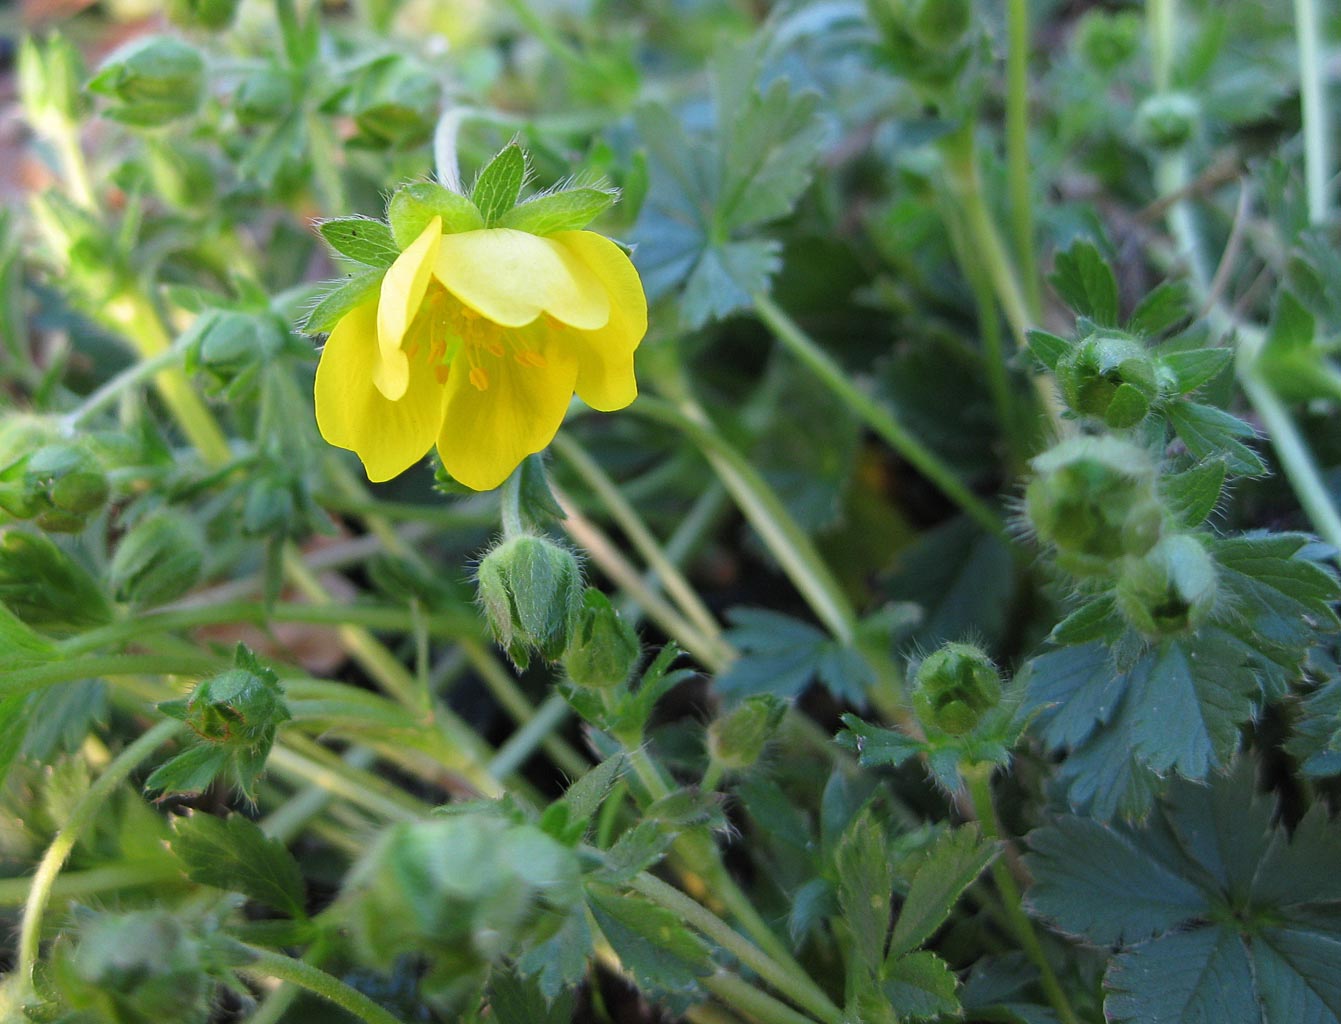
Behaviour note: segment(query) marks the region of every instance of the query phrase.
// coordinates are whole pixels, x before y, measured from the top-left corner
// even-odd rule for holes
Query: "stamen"
[[[531,350],[524,350],[515,354],[516,361],[523,366],[540,368],[547,366],[547,360],[538,352]]]
[[[440,362],[432,368],[437,382],[441,385],[446,384],[449,374],[449,366]]]
[[[469,376],[470,383],[479,391],[486,391],[489,386],[489,378],[487,373],[483,367],[476,366],[471,369]]]

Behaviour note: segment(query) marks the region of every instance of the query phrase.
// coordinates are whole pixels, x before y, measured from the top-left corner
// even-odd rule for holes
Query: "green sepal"
[[[387,215],[391,234],[398,248],[402,250],[412,244],[434,217],[441,217],[443,234],[451,234],[482,229],[485,223],[480,211],[470,199],[439,184],[432,182],[415,182],[402,187],[393,194],[388,204]]]
[[[302,331],[307,334],[328,333],[349,312],[372,297],[379,288],[386,270],[379,268],[371,268],[359,272],[347,280],[335,283],[317,302],[303,322]]]
[[[1206,520],[1215,509],[1222,494],[1227,473],[1225,460],[1218,459],[1203,463],[1181,473],[1166,475],[1160,480],[1159,489],[1166,506],[1180,524],[1188,528],[1196,527]]]
[[[611,191],[593,188],[577,188],[537,197],[508,209],[498,220],[497,227],[518,229],[538,236],[585,228],[616,201],[617,194]]]
[[[503,148],[480,173],[472,189],[471,200],[478,209],[484,220],[485,226],[495,226],[501,217],[516,205],[525,176],[525,158],[519,146],[514,142]]]
[[[1028,330],[1026,334],[1030,351],[1044,366],[1051,370],[1055,370],[1059,361],[1072,346],[1072,343],[1060,337],[1041,330]]]
[[[387,225],[380,221],[365,217],[345,217],[324,221],[319,225],[318,230],[329,246],[342,256],[370,267],[386,268],[391,266],[399,255],[401,250]]]

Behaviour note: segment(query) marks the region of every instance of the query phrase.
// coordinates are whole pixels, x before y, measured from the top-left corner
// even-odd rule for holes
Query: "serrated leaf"
[[[1111,994],[1105,1003],[1105,1016],[1110,1020],[1146,1024],[1153,1021],[1168,1021],[1174,1024],[1214,1021],[1218,1024],[1264,1024],[1254,994],[1248,957],[1238,936],[1219,929],[1205,928],[1186,933],[1171,934],[1117,958],[1106,979]]]
[[[1283,290],[1278,293],[1270,327],[1258,358],[1257,366],[1274,391],[1287,401],[1302,401],[1341,398],[1341,372],[1323,347],[1317,343],[1317,323],[1313,315],[1290,291]]]
[[[486,227],[494,226],[502,216],[515,206],[525,177],[525,158],[520,147],[515,143],[511,143],[500,151],[480,173],[472,189],[470,198],[482,217]]]
[[[555,932],[542,942],[527,950],[517,961],[517,969],[527,976],[536,978],[541,992],[547,999],[554,1000],[580,983],[586,972],[588,959],[593,951],[592,935],[584,913],[575,912],[565,915]]]
[[[927,749],[925,743],[900,732],[868,724],[854,714],[844,714],[841,719],[848,728],[837,736],[840,745],[857,754],[859,764],[864,767],[898,766]]]
[[[708,947],[671,912],[637,895],[623,893],[597,883],[587,887],[588,904],[599,927],[625,969],[630,972],[640,987],[669,995],[694,996],[700,991],[698,980],[713,971]]]
[[[1041,330],[1031,329],[1026,332],[1029,347],[1031,352],[1039,362],[1049,369],[1054,371],[1061,358],[1072,347],[1072,343],[1065,339]]]
[[[572,784],[565,793],[562,802],[568,810],[567,822],[571,826],[583,826],[593,818],[610,790],[627,768],[627,758],[621,753],[605,759]]]
[[[434,217],[440,218],[444,235],[480,229],[485,226],[481,213],[470,199],[435,182],[415,182],[397,189],[387,204],[387,219],[396,245],[403,250],[415,241]]]
[[[539,979],[524,977],[512,971],[496,970],[490,975],[489,990],[490,1019],[502,1024],[571,1024],[576,1000],[576,989],[569,988],[550,999],[542,989]]]
[[[1233,358],[1232,350],[1221,348],[1200,348],[1166,353],[1159,356],[1159,361],[1174,375],[1178,395],[1191,393],[1220,375],[1229,365]]]
[[[882,989],[890,1006],[901,1019],[923,1020],[944,1015],[956,1015],[962,1011],[956,994],[958,983],[948,964],[933,952],[919,951],[887,962],[882,973]]]
[[[1204,522],[1216,508],[1222,495],[1227,472],[1226,464],[1221,459],[1203,463],[1181,473],[1164,475],[1160,481],[1160,490],[1166,506],[1180,525],[1187,528],[1193,528]]]
[[[380,221],[364,217],[347,217],[322,222],[318,229],[324,239],[337,253],[357,262],[372,267],[389,268],[400,254],[400,249],[395,242],[387,225]]]
[[[1176,402],[1167,407],[1166,414],[1172,426],[1191,454],[1198,460],[1209,460],[1219,457],[1225,458],[1229,470],[1239,475],[1260,476],[1266,474],[1266,465],[1259,456],[1238,439],[1255,437],[1256,433],[1250,425],[1223,410],[1193,402]]]
[[[725,637],[743,653],[717,680],[718,693],[735,698],[767,693],[784,698],[796,697],[816,678],[838,698],[859,705],[866,704],[866,690],[874,680],[873,670],[859,652],[838,642],[808,623],[766,609],[736,608],[727,613],[732,626]]]
[[[224,820],[202,812],[174,821],[176,834],[169,844],[191,879],[202,884],[240,893],[296,918],[305,918],[303,878],[297,861],[283,844],[267,837],[253,822],[237,813]]]
[[[626,884],[640,872],[648,869],[660,861],[678,836],[678,832],[667,828],[661,822],[643,821],[626,831],[607,851],[600,877],[606,882],[616,885]]]
[[[1052,643],[1063,646],[1073,646],[1098,641],[1113,642],[1125,628],[1125,624],[1117,608],[1115,598],[1110,594],[1093,599],[1078,607],[1057,624],[1049,635],[1049,639]]]
[[[209,787],[230,765],[229,750],[202,742],[187,749],[163,764],[152,773],[145,782],[146,790],[165,794],[180,793],[200,793]]]
[[[1057,254],[1054,272],[1049,279],[1061,298],[1076,312],[1105,327],[1115,327],[1118,323],[1118,293],[1116,280],[1111,269],[1093,244],[1084,240],[1076,240],[1068,250]]]
[[[592,188],[575,188],[537,197],[515,206],[503,214],[498,221],[498,227],[515,229],[542,236],[558,232],[584,229],[615,202],[616,196],[610,191]]]
[[[1172,281],[1163,283],[1148,294],[1137,306],[1127,323],[1127,330],[1134,334],[1150,337],[1158,336],[1193,315],[1190,298],[1190,289],[1185,281]]]
[[[687,327],[697,329],[710,321],[750,307],[754,294],[767,291],[771,279],[781,268],[781,245],[769,239],[756,239],[748,241],[730,242],[704,249],[686,280],[681,303],[682,316]]]
[[[1082,645],[1040,655],[1028,662],[1021,676],[1026,689],[1026,709],[1042,709],[1036,719],[1046,743],[1055,748],[1073,747],[1082,742],[1094,731],[1096,725],[1110,721],[1116,712],[1125,688],[1124,674],[1116,670],[1109,645],[1102,643],[1087,643]]]
[[[982,841],[976,825],[966,825],[942,834],[922,856],[896,920],[889,948],[890,959],[903,956],[927,941],[948,917],[959,898],[996,856],[998,844]]]
[[[347,280],[339,282],[323,294],[304,321],[302,329],[305,334],[318,334],[330,332],[343,316],[358,306],[373,298],[377,293],[385,273],[382,269],[375,268],[362,271]]]
[[[885,831],[874,814],[868,811],[854,820],[842,836],[833,855],[838,877],[838,895],[844,921],[852,937],[855,954],[873,975],[884,959],[893,890],[893,874]]]

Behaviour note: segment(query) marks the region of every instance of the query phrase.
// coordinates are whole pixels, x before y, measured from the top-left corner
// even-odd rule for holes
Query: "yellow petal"
[[[467,305],[496,324],[508,327],[524,327],[545,312],[563,323],[582,330],[593,330],[605,326],[610,318],[610,300],[598,277],[566,247],[550,239],[511,229],[498,228],[452,234],[443,237],[434,272],[443,285]]]
[[[486,356],[472,369],[463,350],[454,361],[447,385],[448,392],[441,433],[437,445],[445,467],[455,480],[478,491],[490,490],[501,484],[527,455],[544,450],[557,432],[572,397],[577,370],[575,356],[549,332],[538,328],[525,333],[527,347],[542,357],[526,365],[511,355],[495,358]]]
[[[610,320],[602,329],[574,333],[579,365],[576,391],[586,404],[600,411],[611,411],[628,406],[637,396],[633,354],[647,331],[647,302],[638,273],[622,250],[607,238],[590,231],[558,232],[551,237],[581,261],[600,281],[610,300]]]
[[[387,272],[382,283],[377,314],[377,339],[380,356],[373,378],[377,388],[387,398],[394,401],[403,397],[409,384],[409,369],[407,357],[401,350],[402,342],[424,299],[442,236],[440,217],[434,217],[414,242],[399,255]]]
[[[441,425],[445,386],[437,382],[424,345],[408,363],[408,387],[399,401],[388,401],[373,384],[373,371],[378,362],[377,333],[377,301],[372,299],[345,315],[336,325],[322,351],[315,382],[316,419],[323,438],[332,445],[357,452],[371,481],[380,482],[394,477],[417,462],[431,447]]]

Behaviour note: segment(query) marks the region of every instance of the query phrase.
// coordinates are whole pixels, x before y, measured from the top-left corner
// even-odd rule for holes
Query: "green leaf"
[[[1131,333],[1147,337],[1155,337],[1167,331],[1183,320],[1190,318],[1193,314],[1190,298],[1190,290],[1186,282],[1182,280],[1162,283],[1147,295],[1137,306],[1127,323],[1127,330]]]
[[[613,786],[628,768],[625,754],[619,753],[602,761],[569,787],[561,801],[567,810],[566,821],[569,827],[585,827],[595,815]]]
[[[1048,638],[1054,644],[1066,646],[1085,644],[1098,640],[1112,642],[1125,630],[1125,623],[1117,609],[1114,597],[1110,593],[1088,601],[1070,613],[1054,627]]]
[[[496,970],[491,974],[489,986],[490,1019],[502,1024],[571,1024],[576,1002],[576,988],[566,989],[552,999],[546,996],[538,979],[522,977],[512,971]]]
[[[1191,528],[1198,526],[1206,520],[1215,509],[1222,495],[1228,467],[1222,459],[1203,463],[1181,473],[1164,475],[1160,481],[1160,491],[1170,512],[1181,526]]]
[[[1232,350],[1224,348],[1200,348],[1166,353],[1158,357],[1159,361],[1175,377],[1177,394],[1189,394],[1219,376],[1229,365],[1233,358]]]
[[[1138,1022],[1167,1021],[1182,1024],[1205,1021],[1220,1024],[1264,1024],[1255,996],[1250,963],[1241,938],[1225,930],[1206,928],[1170,935],[1116,958],[1106,981],[1111,993],[1105,1004],[1105,1015],[1109,1020]],[[1288,1020],[1306,1019],[1292,1016]]]
[[[590,884],[587,893],[589,906],[603,935],[640,987],[670,995],[693,997],[701,991],[697,980],[712,972],[712,963],[708,948],[675,914],[637,895],[627,894],[601,884]]]
[[[1060,359],[1072,346],[1072,342],[1044,331],[1031,329],[1026,332],[1029,348],[1033,355],[1046,367],[1051,370],[1055,370]]]
[[[525,157],[517,143],[511,143],[500,151],[480,173],[472,189],[470,198],[482,217],[486,227],[495,226],[502,216],[515,207],[526,174]]]
[[[319,226],[320,233],[334,251],[354,261],[372,267],[389,268],[400,254],[400,249],[395,242],[387,225],[380,221],[364,217],[347,217],[322,222]]]
[[[689,328],[696,329],[714,319],[721,319],[734,312],[750,307],[753,295],[767,290],[770,280],[781,268],[781,245],[771,239],[755,239],[750,241],[731,242],[706,248],[699,257],[686,282],[681,302],[682,317]]]
[[[1341,398],[1341,372],[1322,346],[1317,343],[1317,324],[1313,315],[1291,292],[1282,290],[1278,293],[1270,327],[1257,364],[1272,389],[1288,401]]]
[[[926,942],[948,917],[960,897],[997,855],[997,843],[982,841],[976,825],[966,825],[943,833],[922,856],[895,924],[889,950],[890,959],[901,957]]]
[[[844,922],[851,933],[856,954],[872,974],[878,970],[884,958],[893,892],[893,875],[886,832],[873,812],[869,810],[852,821],[840,840],[834,855],[838,879],[838,895]]]
[[[515,229],[542,236],[558,232],[584,229],[613,204],[617,197],[614,192],[595,188],[575,188],[533,198],[506,211],[498,220],[498,227]]]
[[[443,234],[451,234],[480,229],[485,226],[481,213],[471,200],[434,182],[416,182],[401,187],[392,195],[387,208],[387,217],[392,235],[398,248],[403,250],[415,241],[434,217],[441,217]]]
[[[556,931],[542,942],[532,947],[517,960],[517,967],[523,974],[536,978],[541,992],[547,999],[556,1000],[565,992],[574,989],[586,975],[587,963],[593,948],[592,935],[583,911],[566,914]]]
[[[945,1015],[957,1015],[962,1011],[956,995],[958,981],[947,963],[934,953],[927,951],[920,951],[887,961],[882,973],[882,988],[890,1006],[901,1019],[922,1020]]]
[[[1118,323],[1118,294],[1116,277],[1093,243],[1083,240],[1076,240],[1067,251],[1057,253],[1054,272],[1049,279],[1060,296],[1075,312],[1092,320],[1100,326],[1115,327]]]
[[[0,791],[4,787],[9,771],[25,740],[29,721],[28,706],[29,694],[18,694],[0,699]]]
[[[204,791],[231,765],[230,751],[223,747],[201,743],[190,747],[158,767],[148,778],[145,783],[146,790],[167,794],[178,793],[199,793]]]
[[[875,679],[869,664],[855,649],[842,645],[812,625],[776,612],[753,608],[736,608],[727,613],[732,626],[725,637],[743,653],[717,680],[718,693],[733,699],[766,692],[784,698],[796,697],[816,678],[839,699],[858,705],[865,705],[867,689]]]
[[[1249,476],[1265,476],[1266,466],[1262,459],[1238,439],[1255,437],[1256,433],[1250,425],[1223,410],[1192,402],[1178,402],[1167,407],[1167,416],[1176,433],[1196,460],[1208,460],[1223,456],[1226,460],[1228,469],[1235,474]]]
[[[170,844],[191,879],[202,884],[241,893],[252,899],[297,918],[305,918],[303,878],[297,861],[281,842],[267,838],[257,825],[238,813],[224,819],[198,812],[175,821],[175,835]]]
[[[847,727],[837,738],[840,745],[857,754],[859,764],[864,767],[898,766],[927,749],[925,743],[900,732],[868,724],[854,714],[844,714],[841,719]]]
[[[374,268],[361,271],[348,279],[337,283],[322,295],[305,319],[302,329],[304,333],[311,334],[327,333],[351,310],[374,297],[377,293],[385,273],[383,269]]]

